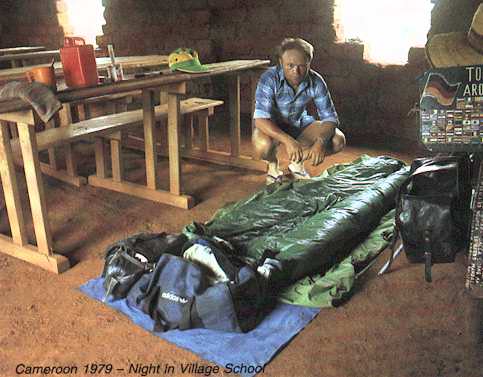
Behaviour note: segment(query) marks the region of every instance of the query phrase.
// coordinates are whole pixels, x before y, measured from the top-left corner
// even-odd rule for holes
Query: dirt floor
[[[44,366],[53,365],[79,365],[77,376],[83,375],[82,366],[89,363],[110,363],[121,369],[132,363],[172,364],[179,368],[181,363],[194,362],[205,365],[209,363],[190,352],[164,341],[133,324],[125,317],[106,306],[87,297],[78,290],[79,286],[100,274],[103,266],[103,251],[109,244],[137,232],[178,232],[191,221],[207,221],[223,204],[243,198],[263,188],[265,177],[262,173],[187,161],[183,165],[183,175],[187,193],[194,195],[200,202],[192,210],[184,210],[88,186],[76,188],[50,178],[45,178],[50,223],[54,235],[55,249],[68,256],[74,266],[62,275],[56,275],[0,253],[0,376],[15,377],[17,364]],[[422,265],[409,265],[404,256],[397,259],[391,273],[378,278],[375,273],[386,258],[384,254],[375,266],[357,282],[356,294],[346,303],[337,309],[325,309],[265,367],[265,376],[378,377],[466,377],[483,375],[481,357],[475,344],[475,333],[471,330],[473,306],[464,291],[465,255],[459,255],[456,263],[433,266],[433,283],[424,283]],[[317,173],[337,162],[351,161],[363,153],[371,155],[390,155],[410,161],[415,154],[355,146],[348,146],[344,152],[327,158],[323,165],[311,172]],[[88,145],[80,145],[78,150],[82,158],[82,173],[92,173],[94,162]],[[133,180],[142,179],[144,172],[135,172],[142,163],[142,155],[132,153],[133,160],[126,165]],[[8,232],[5,207],[0,212],[0,231]],[[18,170],[22,193],[27,196],[22,171]],[[160,170],[167,173],[167,162],[161,159]],[[113,372],[113,377],[129,375]],[[249,147],[246,139],[243,147],[246,152]]]

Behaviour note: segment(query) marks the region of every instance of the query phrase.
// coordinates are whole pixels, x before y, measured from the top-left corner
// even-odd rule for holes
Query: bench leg
[[[111,149],[112,176],[114,181],[119,182],[123,181],[124,169],[122,155],[122,133],[119,131],[112,134],[113,138],[112,137],[110,141]]]
[[[70,176],[77,176],[77,160],[74,154],[74,152],[71,144],[66,144],[64,147],[65,151],[66,165],[67,174]],[[72,120],[73,116],[70,104],[64,104],[61,113],[60,111],[61,123],[61,127],[68,127],[72,124]]]
[[[191,150],[193,146],[193,114],[186,114],[185,117],[185,123],[184,144],[184,148],[187,150]]]
[[[96,137],[95,142],[95,153],[96,169],[96,173],[97,177],[102,178],[106,178],[107,176],[107,165],[105,153],[104,138],[102,137]]]
[[[57,155],[54,147],[48,149],[48,153],[49,163],[50,167],[54,170],[58,170],[58,166]],[[53,119],[51,120],[45,124],[46,129],[56,128],[55,127],[55,120]]]
[[[77,107],[77,112],[79,121],[87,120],[91,118],[91,114],[89,105],[87,104],[78,104]]]
[[[200,149],[203,153],[204,152],[208,151],[209,147],[209,132],[208,111],[200,111],[198,114],[198,123],[200,139]]]

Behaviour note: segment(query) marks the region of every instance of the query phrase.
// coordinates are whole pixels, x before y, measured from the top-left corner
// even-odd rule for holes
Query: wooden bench
[[[121,150],[122,140],[122,132],[130,129],[142,127],[143,123],[143,110],[136,110],[102,116],[74,123],[66,127],[50,128],[36,134],[37,150],[41,151],[64,145],[70,147],[71,143],[83,140],[95,140],[96,174],[88,177],[88,183],[94,186],[101,187],[164,203],[173,201],[172,197],[161,190],[154,190],[145,186],[132,183],[123,180],[123,162]],[[193,116],[197,116],[199,120],[200,133],[200,146],[202,150],[207,148],[208,132],[208,117],[214,113],[214,108],[224,103],[220,100],[197,98],[191,98],[180,101],[180,114],[186,116],[186,125],[185,146],[191,147]],[[107,170],[107,163],[104,148],[105,137],[109,139],[111,148],[111,165],[112,177],[108,177]],[[155,106],[155,121],[160,121],[168,117],[168,104]],[[12,150],[17,160],[21,161],[20,154],[22,152],[17,138],[11,141]],[[180,201],[180,206],[185,206],[184,201]]]
[[[71,124],[69,127],[65,127],[51,128],[37,133],[37,147],[39,151],[45,150],[56,146],[96,137],[102,137],[134,127],[139,127],[143,121],[143,114],[142,110],[136,110],[108,115],[90,119]],[[180,102],[180,111],[181,115],[200,113],[208,115],[212,115],[215,107],[223,104],[223,101],[217,100],[198,98],[190,98]],[[167,118],[167,104],[156,106],[155,111],[156,120],[159,121]],[[12,149],[15,154],[20,153],[19,143],[17,139],[12,139]]]

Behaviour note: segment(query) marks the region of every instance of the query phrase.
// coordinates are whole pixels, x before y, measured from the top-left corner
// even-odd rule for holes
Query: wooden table
[[[136,56],[116,57],[116,62],[121,64],[125,71],[153,68],[158,69],[166,68],[168,65],[168,56],[164,55],[149,55],[145,56]],[[0,70],[0,83],[15,80],[23,80],[27,71],[37,67],[47,66],[50,64],[37,64],[39,65],[26,66]],[[104,74],[111,62],[109,57],[102,57],[100,58],[96,58],[96,62],[98,70],[101,74]],[[57,77],[63,77],[63,70],[61,62],[55,62],[54,66]],[[4,57],[0,56],[0,60]]]
[[[87,180],[77,174],[77,166],[75,157],[72,150],[69,146],[64,146],[65,152],[66,170],[61,170],[57,167],[55,150],[49,150],[49,164],[42,162],[40,164],[43,173],[78,187],[87,183]],[[147,70],[167,68],[168,62],[168,57],[164,55],[148,55],[146,56],[139,56],[117,57],[116,61],[122,64],[126,73]],[[96,99],[91,97],[89,98],[81,98],[76,101],[70,101],[64,104],[64,108],[58,121],[64,126],[70,124],[78,118],[83,119],[89,112],[92,101],[93,102],[105,101],[101,98]],[[21,67],[10,69],[0,70],[0,85],[2,81],[7,82],[13,80],[25,80],[25,73],[34,66],[28,67]],[[63,71],[61,61],[54,64],[58,82],[58,89],[65,89],[65,83],[63,83]],[[111,62],[109,58],[102,57],[95,60],[100,74],[103,74]],[[106,103],[116,98],[130,94],[127,91],[113,95],[103,96]],[[15,125],[11,125],[12,132],[15,136],[17,132]],[[53,120],[46,127],[53,127]],[[80,116],[81,111],[85,116]],[[35,66],[45,66],[45,64]]]
[[[31,61],[40,59],[49,60],[53,59],[58,61],[60,58],[60,54],[59,50],[48,50],[50,51],[18,52],[7,54],[0,55],[0,62],[10,62],[12,68],[33,65],[28,63]]]
[[[204,78],[220,75],[228,75],[229,85],[229,97],[231,149],[228,154],[217,156],[218,160],[224,159],[225,163],[239,166],[260,167],[263,163],[240,156],[240,74],[268,66],[269,60],[238,60],[209,65],[212,71],[198,74],[177,73],[150,76],[97,87],[67,90],[58,93],[58,97],[62,102],[77,101],[93,97],[139,90],[143,92],[144,140],[146,171],[146,186],[127,182],[114,182],[108,179],[89,180],[89,184],[146,198],[188,209],[194,205],[194,198],[183,193],[181,171],[179,133],[180,123],[180,96],[186,94],[187,83]],[[12,236],[12,238],[0,234],[0,251],[58,273],[69,267],[68,260],[53,250],[52,238],[48,221],[43,181],[39,163],[33,112],[29,105],[20,100],[0,101],[0,120],[17,122],[22,155],[34,225],[37,246],[29,245],[27,240],[20,196],[15,173],[11,146],[6,134],[7,130],[5,125],[0,127],[0,171]],[[157,90],[166,93],[168,106],[169,190],[160,190],[158,181],[154,106],[154,94]],[[198,158],[210,158],[210,155],[199,154]]]

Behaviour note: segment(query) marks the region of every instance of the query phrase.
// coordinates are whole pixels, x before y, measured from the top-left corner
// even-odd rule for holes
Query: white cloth
[[[218,263],[215,256],[210,248],[204,245],[194,244],[186,250],[183,254],[183,258],[188,260],[199,264],[207,268],[212,272],[212,276],[210,276],[210,282],[214,284],[222,282],[228,282],[229,279],[223,270]]]

